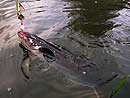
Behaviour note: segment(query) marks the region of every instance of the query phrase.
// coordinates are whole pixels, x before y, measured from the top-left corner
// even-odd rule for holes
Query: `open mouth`
[[[37,50],[42,53],[43,53],[43,57],[49,62],[55,61],[55,57],[54,53],[51,49],[44,47],[38,45],[39,42],[38,42],[39,41],[35,39],[36,41],[32,41],[35,40],[30,38],[33,37],[32,35],[27,32],[21,31],[20,32],[19,30],[18,35],[20,39],[21,44],[27,49],[30,50]],[[36,42],[38,43],[34,43]]]

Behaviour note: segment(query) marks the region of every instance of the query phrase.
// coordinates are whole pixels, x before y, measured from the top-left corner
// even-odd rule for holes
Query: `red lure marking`
[[[24,32],[27,32],[23,30],[21,32],[23,42],[25,40],[25,36]],[[23,25],[23,21],[21,21],[21,27]],[[28,41],[26,41],[28,45],[29,47],[30,45]]]
[[[22,33],[22,38],[24,41],[24,35],[25,37],[23,29],[21,33]],[[23,23],[21,20],[21,25],[22,27]]]
[[[21,34],[22,32],[22,38],[24,41],[24,32],[22,30]]]

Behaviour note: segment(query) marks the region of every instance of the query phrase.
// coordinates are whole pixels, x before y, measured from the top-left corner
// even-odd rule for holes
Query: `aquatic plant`
[[[17,0],[16,1],[16,10],[18,18],[19,19],[24,18],[24,16],[22,14],[23,10],[25,10],[21,3]],[[22,17],[21,18],[21,16],[22,16]]]
[[[23,13],[21,12],[25,9],[24,8],[20,2],[18,1],[20,0],[16,0],[16,9],[17,13]]]
[[[123,77],[118,83],[112,92],[110,96],[110,98],[111,98],[116,95],[125,83],[130,76],[130,75],[127,75]]]
[[[18,0],[16,0],[16,10],[18,14]]]

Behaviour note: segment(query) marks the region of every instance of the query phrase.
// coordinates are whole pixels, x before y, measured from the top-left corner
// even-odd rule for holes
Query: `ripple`
[[[115,0],[99,0],[96,2],[92,0],[86,0],[88,1],[80,0],[77,1],[75,0],[21,0],[21,2],[26,9],[23,13],[25,17],[25,27],[29,32],[40,36],[45,39],[51,38],[55,39],[54,42],[59,45],[65,47],[69,51],[77,55],[84,55],[95,62],[103,69],[103,73],[107,73],[104,76],[108,74],[115,72],[123,74],[129,74],[129,66],[130,62],[129,59],[130,51],[129,53],[130,45],[129,43],[130,39],[129,27],[130,19],[129,1],[119,0],[118,2]],[[1,76],[0,83],[1,83],[0,90],[0,94],[4,98],[10,98],[8,97],[18,98],[24,96],[23,98],[28,98],[37,97],[42,98],[43,96],[47,98],[52,97],[56,98],[63,97],[79,98],[82,97],[97,98],[97,92],[100,98],[107,98],[110,90],[105,86],[96,88],[96,94],[94,89],[75,83],[68,79],[68,77],[58,72],[58,70],[51,68],[52,69],[47,69],[43,66],[41,61],[34,59],[31,63],[32,67],[32,71],[31,76],[33,76],[34,80],[24,82],[23,74],[20,68],[21,67],[20,62],[22,62],[23,57],[23,53],[17,44],[18,44],[17,38],[16,34],[19,29],[19,25],[20,23],[17,19],[15,5],[15,0],[1,0],[0,3],[0,57],[0,78]],[[8,90],[12,89],[10,96]],[[24,68],[25,73],[28,71]],[[26,63],[24,61],[23,65]]]

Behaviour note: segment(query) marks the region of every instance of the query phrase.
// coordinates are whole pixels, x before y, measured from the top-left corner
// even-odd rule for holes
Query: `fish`
[[[19,31],[18,34],[19,40],[20,38],[20,43],[29,51],[34,54],[40,57],[51,66],[55,67],[62,72],[67,73],[70,77],[70,79],[76,83],[82,84],[86,86],[93,87],[101,85],[99,84],[104,84],[108,79],[110,82],[110,78],[112,80],[117,74],[113,76],[107,77],[102,76],[103,74],[102,68],[101,70],[100,67],[91,60],[85,57],[81,56],[79,56],[75,55],[66,49],[51,42],[49,42],[39,37],[34,34],[32,34],[26,31]],[[24,38],[23,36],[24,34]]]

